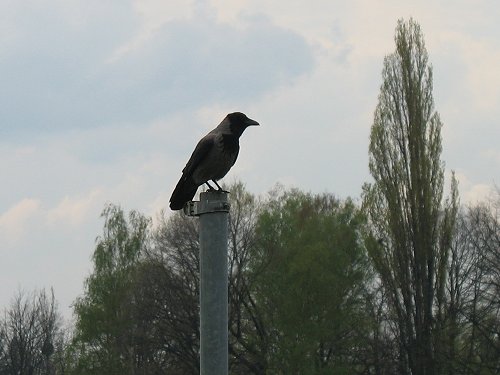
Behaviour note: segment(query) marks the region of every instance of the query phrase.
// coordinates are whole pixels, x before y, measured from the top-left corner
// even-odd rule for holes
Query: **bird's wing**
[[[192,174],[195,169],[206,156],[213,147],[215,142],[214,141],[215,136],[209,133],[209,134],[202,138],[198,143],[189,160],[186,165],[182,171],[182,173],[188,175]]]

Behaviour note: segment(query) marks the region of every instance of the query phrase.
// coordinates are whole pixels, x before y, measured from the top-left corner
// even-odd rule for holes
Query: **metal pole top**
[[[200,201],[190,201],[185,205],[183,209],[184,213],[188,216],[198,216],[209,213],[220,212],[229,212],[230,206],[228,199],[228,192],[220,190],[208,190],[208,191],[200,193]]]

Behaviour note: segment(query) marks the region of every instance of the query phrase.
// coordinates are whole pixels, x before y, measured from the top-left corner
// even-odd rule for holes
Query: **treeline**
[[[230,374],[402,374],[406,365],[404,346],[409,339],[400,335],[398,316],[392,313],[390,298],[391,290],[384,288],[366,244],[373,239],[365,215],[352,200],[340,200],[329,194],[312,195],[296,190],[276,189],[264,199],[258,199],[237,183],[229,187],[231,204],[229,239],[229,290]],[[127,214],[118,206],[108,205],[103,212],[104,230],[97,242],[93,256],[94,270],[85,282],[84,294],[75,302],[75,326],[68,330],[63,329],[54,296],[45,292],[18,295],[0,320],[0,374],[199,374],[198,249],[197,220],[182,215],[162,216],[158,226],[152,227],[150,219],[134,211]],[[436,363],[443,374],[498,374],[500,366],[500,253],[499,195],[495,202],[460,209],[452,238],[443,293],[434,304],[438,308],[432,325]]]
[[[240,182],[229,186],[231,206],[229,229],[229,336],[230,374],[500,375],[500,191],[489,201],[474,206],[460,207],[456,180],[453,175],[449,197],[444,199],[444,165],[441,159],[441,121],[434,107],[432,92],[432,71],[419,25],[413,21],[397,23],[395,52],[385,58],[380,94],[370,135],[369,166],[374,182],[364,185],[360,201],[340,200],[329,194],[313,194],[278,187],[265,197],[254,197]],[[119,206],[109,205],[103,210],[104,227],[93,254],[93,272],[85,281],[83,294],[74,303],[75,325],[64,331],[53,295],[43,291],[18,295],[0,318],[0,374],[112,375],[199,374],[199,272],[197,220],[178,214],[162,215],[157,226],[136,210],[126,214]]]

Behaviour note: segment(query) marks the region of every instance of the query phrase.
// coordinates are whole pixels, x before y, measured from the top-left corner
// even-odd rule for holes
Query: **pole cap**
[[[230,206],[228,199],[228,192],[221,190],[208,190],[208,191],[200,193],[200,201],[191,201],[187,202],[183,209],[184,213],[188,216],[199,216],[207,213],[222,212],[229,212]]]

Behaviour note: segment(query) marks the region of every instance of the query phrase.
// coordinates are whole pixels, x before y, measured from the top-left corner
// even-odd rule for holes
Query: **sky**
[[[379,92],[384,57],[394,51],[394,33],[398,18],[414,18],[421,26],[434,75],[434,100],[442,121],[443,153],[447,177],[453,169],[458,177],[461,203],[467,204],[485,200],[500,181],[500,5],[497,0],[395,0],[311,1],[281,0],[0,0],[0,310],[6,307],[17,292],[52,287],[63,316],[71,318],[71,304],[83,291],[84,279],[92,272],[91,256],[104,223],[100,215],[106,203],[117,203],[126,211],[134,209],[154,218],[168,206],[169,197],[197,141],[232,111],[242,111],[262,125],[248,129],[241,138],[239,159],[224,181],[242,180],[250,192],[263,195],[277,183],[315,193],[330,192],[342,197],[359,198],[363,183],[371,181],[368,169],[368,139]]]

